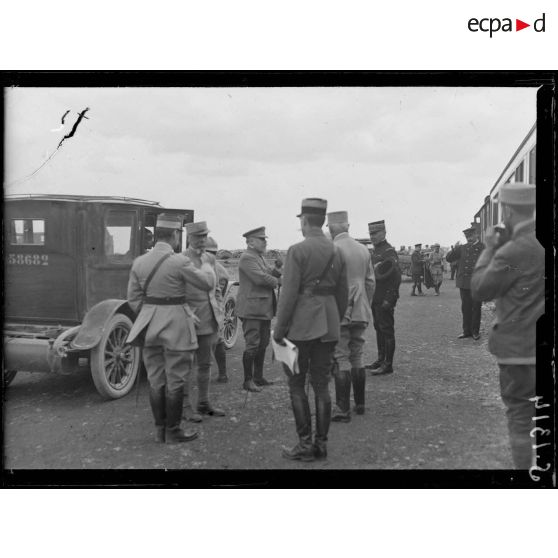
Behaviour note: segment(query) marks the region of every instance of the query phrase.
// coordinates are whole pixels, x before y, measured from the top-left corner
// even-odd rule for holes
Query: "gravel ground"
[[[153,442],[153,430],[145,380],[141,383],[138,402],[134,392],[120,400],[104,401],[98,396],[87,370],[68,376],[19,373],[7,391],[4,407],[4,467],[10,469],[363,469],[511,469],[512,463],[508,448],[504,408],[499,396],[497,365],[487,350],[487,326],[491,318],[491,307],[484,306],[480,340],[457,340],[461,322],[459,292],[451,281],[445,280],[439,298],[430,289],[424,297],[409,297],[410,283],[403,283],[396,313],[397,346],[394,375],[367,378],[367,410],[364,416],[354,416],[350,424],[331,424],[328,460],[309,463],[294,463],[281,458],[281,446],[292,446],[296,440],[286,381],[279,365],[266,360],[266,377],[276,382],[259,394],[247,394],[241,390],[243,342],[241,338],[228,354],[230,383],[211,385],[213,402],[229,412],[225,418],[209,418],[200,425],[200,438],[190,443],[174,445],[160,445]],[[375,335],[369,327],[365,349],[366,363],[375,359]]]

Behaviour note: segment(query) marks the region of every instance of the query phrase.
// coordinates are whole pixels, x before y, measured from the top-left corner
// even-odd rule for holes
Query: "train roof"
[[[117,196],[96,196],[78,195],[56,194],[12,194],[3,196],[5,201],[21,201],[25,200],[46,201],[84,202],[132,204],[136,205],[154,207],[162,207],[159,202],[136,198],[132,198]]]

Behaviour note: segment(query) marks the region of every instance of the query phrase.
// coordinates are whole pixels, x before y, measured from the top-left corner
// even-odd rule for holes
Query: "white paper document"
[[[271,337],[273,353],[276,360],[285,363],[294,375],[299,373],[298,360],[298,349],[292,342],[285,338],[282,340],[287,344],[284,346],[280,345],[273,340],[273,332]]]

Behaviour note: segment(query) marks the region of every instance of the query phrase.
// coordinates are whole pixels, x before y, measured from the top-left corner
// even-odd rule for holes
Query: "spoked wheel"
[[[3,384],[4,388],[8,387],[8,386],[14,379],[17,373],[17,370],[3,370],[2,376]]]
[[[236,299],[231,295],[225,300],[224,315],[223,340],[226,348],[229,349],[235,345],[238,335],[238,318],[236,315]]]
[[[132,327],[132,322],[125,314],[116,313],[107,324],[99,344],[91,352],[91,371],[93,380],[98,391],[104,398],[115,399],[125,396],[132,388],[140,367],[140,348],[126,344],[126,339]]]

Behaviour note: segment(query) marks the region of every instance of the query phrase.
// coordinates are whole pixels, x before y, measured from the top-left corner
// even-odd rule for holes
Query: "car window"
[[[133,236],[135,217],[135,212],[131,211],[110,210],[107,215],[106,219],[104,235],[104,244],[105,254],[108,259],[114,261],[130,261],[134,258],[133,249]]]
[[[34,245],[45,246],[45,221],[42,219],[22,218],[20,219],[12,219],[10,231],[11,235],[10,242],[13,245]]]

